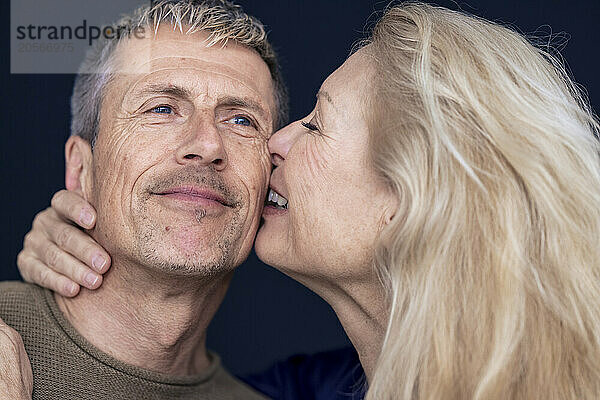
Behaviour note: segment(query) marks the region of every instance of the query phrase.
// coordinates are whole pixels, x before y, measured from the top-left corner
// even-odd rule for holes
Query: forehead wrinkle
[[[151,47],[166,44],[174,44],[178,45],[182,44],[186,47],[191,47],[196,51],[200,51],[213,52],[234,47],[247,49],[249,51],[253,51],[252,49],[240,44],[234,40],[228,42],[224,45],[219,46],[215,45],[211,46],[207,46],[209,37],[202,39],[193,37],[193,34],[187,34],[177,34],[177,38],[165,38],[156,36],[150,39],[146,38],[141,40],[150,40],[147,44]]]
[[[207,39],[206,34],[201,35],[202,39],[194,39],[194,35],[177,34],[177,39],[169,38],[164,39],[155,36],[155,39],[128,40],[119,47],[118,53],[121,62],[125,61],[124,70],[130,71],[137,65],[141,70],[152,71],[154,65],[166,59],[175,59],[179,64],[185,61],[205,64],[209,67],[230,71],[231,75],[237,74],[243,79],[251,83],[258,83],[257,76],[264,72],[254,63],[249,60],[256,61],[265,68],[264,62],[256,52],[235,42],[231,42],[224,46],[214,46],[208,47],[203,44]],[[223,52],[227,53],[228,62],[221,62]],[[136,56],[147,54],[144,60],[135,60]],[[239,66],[249,69],[249,73],[245,74],[240,70]],[[237,64],[238,68],[230,67]],[[156,70],[160,69],[159,66],[155,66]],[[232,75],[230,79],[236,79]],[[167,32],[168,36],[172,32]]]
[[[206,68],[202,68],[199,66],[171,66],[157,67],[153,69],[149,68],[149,72],[144,75],[147,76],[160,72],[167,71],[178,71],[189,70],[218,75],[227,78],[228,80],[235,81],[253,91],[258,91],[259,88],[251,87],[245,82],[241,78],[245,79],[249,82],[255,82],[256,80],[242,74],[237,70],[228,67],[229,63],[213,63],[202,60],[202,63],[207,64]],[[224,67],[232,72],[232,74],[229,74],[225,72],[219,72],[209,68],[211,65],[214,69],[214,66]],[[156,59],[141,63],[141,67],[147,66],[151,67],[151,62],[158,60]],[[174,57],[169,56],[167,57],[161,57],[162,60]],[[240,78],[232,76],[233,73],[238,74]]]
[[[250,48],[233,41],[224,46],[212,46],[208,47],[203,44],[204,40],[196,40],[188,35],[182,35],[180,39],[151,39],[145,38],[141,40],[135,39],[122,43],[122,47],[121,52],[133,51],[129,47],[141,47],[141,49],[135,49],[136,52],[145,51],[152,53],[157,53],[169,51],[173,53],[167,56],[175,57],[194,58],[201,59],[198,55],[203,57],[215,55],[210,53],[220,53],[224,51],[232,51],[241,50],[255,55],[260,59],[260,55]],[[248,58],[248,53],[242,57],[236,57],[241,59]]]

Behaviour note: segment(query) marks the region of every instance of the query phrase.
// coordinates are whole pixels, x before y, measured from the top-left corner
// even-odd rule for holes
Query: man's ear
[[[74,191],[82,195],[85,199],[89,199],[91,184],[92,153],[90,144],[85,140],[79,136],[70,136],[65,145],[66,170],[65,175],[65,184],[67,189]]]

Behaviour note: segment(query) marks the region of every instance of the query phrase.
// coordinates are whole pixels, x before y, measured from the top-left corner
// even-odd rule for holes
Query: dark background
[[[69,101],[73,80],[73,75],[11,75],[9,66],[10,28],[9,1],[2,2],[3,34],[0,62],[2,148],[1,167],[1,253],[0,280],[19,279],[15,259],[35,213],[46,207],[53,193],[64,186],[64,165],[63,146],[69,131]],[[209,347],[220,353],[225,363],[234,373],[245,373],[263,368],[272,362],[294,353],[310,353],[346,345],[348,340],[330,307],[304,287],[262,263],[252,254],[247,262],[237,272],[228,295],[211,326],[208,339]],[[312,109],[315,94],[324,78],[341,64],[348,55],[354,41],[363,37],[375,18],[374,12],[383,9],[388,2],[349,0],[266,1],[247,0],[239,1],[249,13],[257,16],[268,26],[271,40],[279,51],[284,74],[291,94],[291,120],[302,117]],[[522,32],[555,37],[554,44],[562,48],[562,53],[576,81],[587,88],[592,105],[597,112],[600,106],[599,49],[600,31],[598,24],[600,13],[600,0],[487,0],[471,0],[457,3],[440,0],[437,4],[454,9],[459,9],[515,27]],[[570,37],[564,49],[565,37]]]

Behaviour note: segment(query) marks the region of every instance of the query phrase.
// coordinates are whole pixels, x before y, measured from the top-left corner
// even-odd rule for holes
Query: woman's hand
[[[110,257],[107,252],[86,233],[76,226],[88,229],[95,227],[96,213],[92,206],[84,199],[76,193],[65,190],[61,190],[54,195],[51,202],[51,207],[37,214],[33,222],[31,231],[25,235],[23,250],[18,254],[17,264],[23,279],[55,291],[66,297],[75,296],[79,291],[81,285],[89,289],[97,289],[102,283],[102,274],[108,270],[110,263]]]
[[[0,318],[0,399],[31,400],[33,387],[33,378],[31,366],[20,335],[13,329],[6,325]]]

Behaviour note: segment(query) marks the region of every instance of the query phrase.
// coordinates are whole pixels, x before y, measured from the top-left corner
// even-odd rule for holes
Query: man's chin
[[[176,219],[168,221],[165,215],[152,219],[149,212],[144,223],[136,224],[141,228],[136,232],[138,254],[141,255],[141,261],[150,265],[159,270],[170,273],[182,275],[213,275],[218,272],[232,269],[233,260],[237,241],[237,224],[227,223],[218,223],[210,218],[200,223],[193,221],[183,221]]]
[[[228,271],[227,263],[221,259],[204,257],[199,257],[192,259],[179,256],[168,258],[153,255],[145,260],[148,267],[160,272],[168,275],[185,277],[196,276],[200,277],[205,276],[212,276]]]

